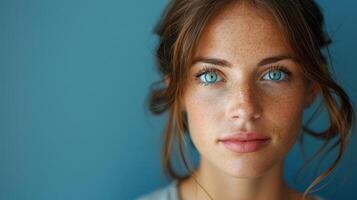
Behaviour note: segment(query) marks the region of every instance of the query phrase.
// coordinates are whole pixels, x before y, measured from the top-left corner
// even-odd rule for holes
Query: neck
[[[182,189],[187,191],[182,191],[182,199],[204,199],[215,200],[219,199],[232,200],[281,200],[292,199],[291,190],[284,182],[283,177],[283,162],[277,164],[273,166],[261,176],[252,178],[238,178],[224,173],[216,169],[205,160],[201,160],[198,169],[193,175],[196,179],[196,180],[192,176],[182,184]]]

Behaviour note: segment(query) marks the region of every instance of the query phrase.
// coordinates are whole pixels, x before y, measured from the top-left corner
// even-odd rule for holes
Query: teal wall
[[[144,102],[150,83],[158,79],[153,56],[156,38],[151,32],[154,25],[167,1],[70,0],[53,1],[49,0],[0,0],[0,200],[65,200],[74,199],[93,200],[97,199],[114,200],[130,199],[164,185],[168,182],[161,174],[159,165],[160,149],[160,135],[164,122],[164,116],[154,118],[146,111]],[[335,42],[332,46],[332,50],[337,76],[355,103],[357,99],[356,75],[357,71],[355,65],[357,28],[353,20],[357,18],[355,10],[357,2],[352,0],[336,1],[319,0],[326,16],[327,26]],[[331,199],[357,199],[353,189],[357,179],[356,160],[349,161],[347,156],[341,164],[335,181],[318,193]],[[301,190],[311,179],[301,183],[294,183],[291,177],[293,173],[302,163],[301,157],[296,146],[289,154],[286,174],[288,181]],[[314,125],[318,127],[327,127],[323,115]],[[312,140],[306,145],[312,150],[318,143]],[[348,149],[348,156],[354,150]],[[356,136],[352,143],[356,146]]]

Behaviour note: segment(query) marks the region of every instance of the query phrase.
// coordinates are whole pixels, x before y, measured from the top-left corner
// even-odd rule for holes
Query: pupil
[[[274,70],[276,71],[272,71],[270,74],[270,78],[276,80],[276,79],[280,79],[281,75],[279,72],[281,71]]]
[[[212,82],[216,81],[217,78],[215,74],[211,72],[211,73],[206,74],[206,79],[208,82]]]

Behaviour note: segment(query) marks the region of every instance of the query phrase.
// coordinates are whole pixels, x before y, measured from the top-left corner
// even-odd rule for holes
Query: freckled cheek
[[[282,96],[269,100],[265,106],[264,111],[266,115],[267,121],[271,122],[271,132],[277,136],[277,140],[284,141],[290,143],[294,141],[301,127],[301,122],[302,118],[303,110],[302,98],[296,95],[291,95],[287,94],[283,97]]]
[[[275,98],[275,99],[270,101],[271,103],[267,106],[266,110],[269,110],[269,113],[275,113],[274,116],[284,119],[285,119],[289,121],[301,112],[301,104],[298,99],[297,97],[291,96],[284,96],[286,97]]]
[[[192,138],[196,143],[202,140],[208,140],[212,141],[212,139],[218,136],[217,130],[221,127],[219,123],[223,116],[224,104],[222,104],[222,99],[219,95],[211,93],[198,92],[186,97],[185,101],[186,105],[189,127]]]

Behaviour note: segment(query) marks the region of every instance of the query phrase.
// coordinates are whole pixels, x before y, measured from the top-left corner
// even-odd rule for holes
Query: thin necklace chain
[[[197,198],[197,185],[202,189],[209,198],[211,200],[215,200],[213,198],[208,192],[197,180],[195,175],[193,173],[192,175],[194,182],[195,180],[196,186],[196,200]]]

